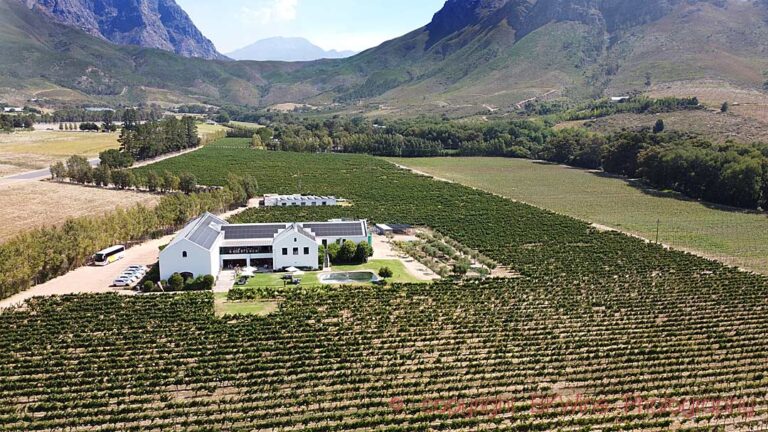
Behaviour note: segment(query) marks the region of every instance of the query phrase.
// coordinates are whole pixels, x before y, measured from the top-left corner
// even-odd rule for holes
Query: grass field
[[[0,176],[37,169],[45,168],[55,161],[62,160],[72,155],[79,155],[89,157],[95,157],[102,151],[118,147],[118,133],[102,133],[68,132],[37,130],[28,132],[0,133]]]
[[[264,126],[257,123],[243,122],[235,121],[231,121],[230,124],[237,126],[248,128],[252,128],[256,129],[264,127]]]
[[[227,301],[227,293],[216,293],[214,296],[214,310],[217,316],[230,315],[248,315],[265,316],[275,311],[278,306],[277,302],[263,300],[255,301],[231,302]]]
[[[655,240],[657,223],[660,219],[660,241],[678,248],[698,252],[728,263],[768,274],[768,215],[743,211],[718,209],[702,203],[680,199],[675,196],[646,192],[629,182],[620,179],[603,177],[583,170],[522,160],[497,158],[432,158],[428,159],[391,159],[397,163],[442,178],[525,202],[584,220]]]
[[[139,203],[151,207],[159,202],[160,196],[150,194],[93,188],[64,184],[34,181],[0,186],[0,243],[19,233],[41,227],[63,224],[68,218],[101,214],[119,208],[127,208]]]

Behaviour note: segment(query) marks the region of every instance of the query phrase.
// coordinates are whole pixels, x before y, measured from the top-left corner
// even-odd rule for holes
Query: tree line
[[[266,147],[274,151],[365,153],[384,156],[420,157],[443,156],[496,156],[537,159],[641,179],[654,188],[676,191],[690,197],[715,203],[753,209],[768,208],[768,145],[731,143],[718,144],[696,135],[665,131],[664,121],[659,121],[651,128],[607,134],[592,133],[579,129],[554,130],[547,122],[526,120],[502,121],[451,121],[446,119],[424,118],[393,120],[336,117],[324,119],[302,119],[294,117],[282,117],[281,122],[270,124],[276,137]],[[688,99],[667,98],[658,100],[640,99],[627,101],[624,109],[635,109],[652,112],[697,107],[699,102],[694,98]],[[595,110],[608,109],[614,105],[595,104]]]
[[[181,119],[171,116],[165,118],[161,120],[152,120],[142,123],[138,119],[135,112],[129,109],[123,117],[123,125],[118,141],[120,145],[120,151],[129,155],[136,161],[150,159],[168,153],[196,147],[200,144],[196,120],[192,117],[186,116]]]
[[[154,209],[141,205],[126,209],[119,209],[103,216],[89,216],[70,219],[60,226],[36,229],[19,235],[0,245],[0,298],[5,298],[38,284],[43,283],[89,263],[93,254],[97,251],[116,244],[131,244],[172,233],[190,220],[207,211],[215,213],[223,212],[239,204],[235,193],[226,187],[221,189],[189,194],[175,194],[164,196]],[[250,194],[246,199],[255,196],[256,190],[242,185],[249,182],[240,178],[240,192]]]
[[[178,176],[167,171],[160,174],[155,172],[139,173],[126,169],[114,169],[104,162],[94,168],[84,157],[75,155],[69,158],[65,163],[60,161],[50,165],[51,179],[58,181],[68,180],[77,184],[92,185],[99,187],[107,187],[112,186],[122,190],[131,189],[146,190],[150,192],[160,192],[167,193],[179,191],[189,194],[198,190],[197,178],[189,173],[180,173]]]
[[[34,114],[0,114],[0,130],[10,132],[16,129],[32,129],[35,121],[36,115]]]

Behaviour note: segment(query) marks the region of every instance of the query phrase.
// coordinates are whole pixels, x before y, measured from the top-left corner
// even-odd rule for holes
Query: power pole
[[[656,244],[658,245],[660,242],[660,219],[657,220],[656,239]]]

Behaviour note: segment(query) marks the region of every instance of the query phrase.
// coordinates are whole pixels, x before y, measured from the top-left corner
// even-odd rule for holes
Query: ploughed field
[[[222,184],[228,171],[255,174],[263,193],[296,191],[300,177],[302,193],[334,194],[352,200],[353,207],[254,209],[237,216],[240,221],[304,220],[337,217],[365,217],[374,222],[426,224],[522,274],[521,278],[472,282],[444,281],[429,285],[407,284],[384,287],[338,287],[305,288],[285,292],[276,311],[266,316],[215,316],[213,294],[144,296],[92,295],[33,300],[21,309],[0,313],[0,430],[264,430],[357,431],[494,430],[754,430],[763,428],[768,408],[768,315],[768,279],[687,254],[674,252],[616,233],[601,232],[579,221],[461,186],[413,175],[384,161],[364,156],[293,154],[248,150],[246,142],[232,141],[225,146],[213,146],[152,166],[156,170],[193,171],[203,183]]]

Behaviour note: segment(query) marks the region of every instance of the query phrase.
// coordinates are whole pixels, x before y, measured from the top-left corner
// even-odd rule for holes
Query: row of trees
[[[328,244],[327,248],[321,245],[319,252],[320,265],[322,265],[327,252],[327,254],[332,264],[337,265],[356,265],[366,263],[373,254],[373,249],[368,242],[362,242],[358,244],[350,240],[347,240],[341,244],[335,243]]]
[[[272,150],[308,152],[326,152],[330,151],[395,156],[431,156],[450,155],[534,158],[641,179],[654,187],[674,190],[694,198],[722,204],[749,208],[768,207],[768,146],[757,144],[735,144],[719,145],[696,136],[665,131],[664,121],[658,121],[653,128],[602,135],[578,129],[555,130],[543,123],[528,121],[462,122],[421,118],[391,121],[336,117],[324,120],[310,119],[302,121],[290,116],[285,123],[272,124],[277,139],[265,146]],[[595,115],[623,110],[646,112],[658,112],[685,109],[698,109],[698,100],[671,98],[660,99],[636,98],[620,104],[605,102],[594,103],[590,111]]]
[[[733,143],[717,144],[695,136],[671,132],[654,132],[650,130],[624,131],[606,136],[573,129],[553,133],[537,156],[546,160],[591,169],[601,169],[606,172],[643,180],[655,188],[673,190],[694,198],[727,205],[755,209],[759,207],[768,208],[768,145],[758,144],[749,145]],[[656,130],[664,130],[657,125]]]
[[[100,187],[113,186],[120,189],[136,189],[167,193],[179,191],[189,194],[198,190],[197,178],[192,173],[182,173],[178,176],[167,171],[159,174],[151,170],[145,174],[138,173],[134,171],[125,169],[113,169],[104,163],[94,168],[83,156],[72,156],[65,162],[56,162],[50,168],[52,179],[59,181],[69,180],[79,184],[90,184]]]
[[[140,205],[127,209],[120,209],[106,215],[70,219],[61,226],[37,229],[17,236],[0,245],[0,298],[4,298],[64,274],[89,262],[94,252],[115,244],[130,244],[150,238],[156,238],[174,231],[193,218],[206,211],[219,212],[229,209],[233,204],[233,195],[228,189],[222,189],[192,194],[176,194],[165,196],[156,207],[150,208]]]
[[[12,131],[15,129],[30,129],[34,126],[35,116],[34,114],[21,115],[11,114],[0,114],[0,130],[5,131]]]
[[[120,151],[129,155],[136,161],[150,159],[168,153],[196,147],[200,144],[196,120],[192,117],[184,117],[180,119],[171,116],[158,121],[154,120],[141,123],[128,112],[123,121],[123,127],[118,141],[120,145]]]

